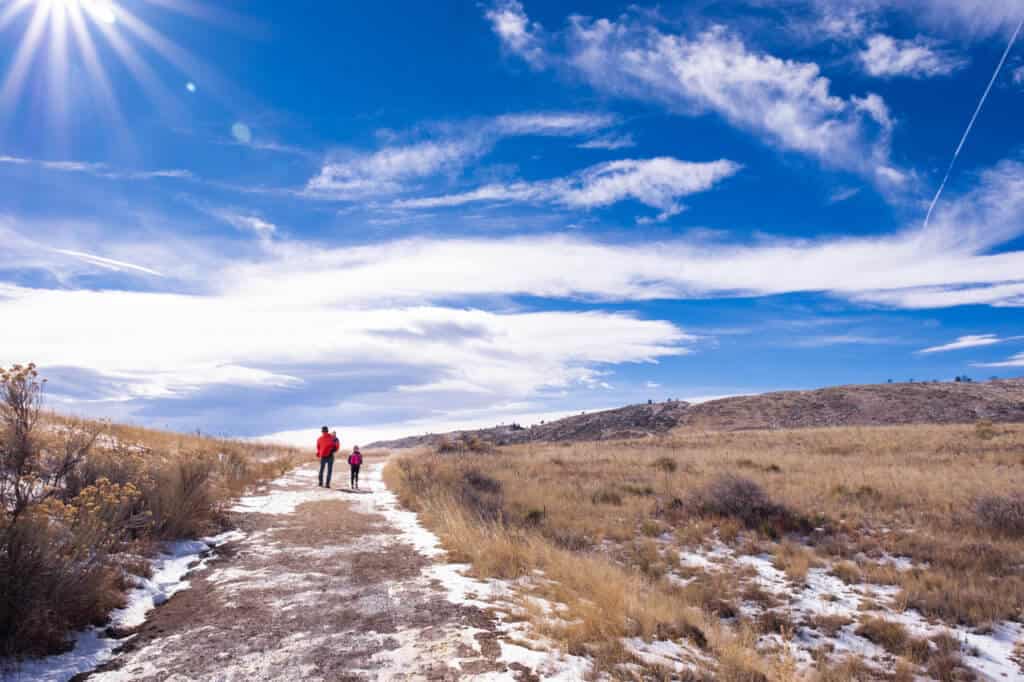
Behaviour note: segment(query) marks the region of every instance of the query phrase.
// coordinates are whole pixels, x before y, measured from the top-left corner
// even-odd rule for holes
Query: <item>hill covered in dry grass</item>
[[[665,434],[679,427],[718,431],[828,427],[833,426],[888,426],[918,424],[971,424],[981,421],[1000,423],[1024,423],[1024,378],[978,382],[933,382],[838,386],[814,390],[773,392],[758,395],[729,397],[697,404],[675,401],[638,405],[571,416],[563,419],[529,426],[505,425],[484,429],[425,435],[375,443],[372,447],[401,448],[424,446],[467,450],[530,442],[562,442],[616,440]]]

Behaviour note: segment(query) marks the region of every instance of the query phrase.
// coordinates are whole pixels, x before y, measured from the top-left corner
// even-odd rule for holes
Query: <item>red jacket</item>
[[[317,457],[319,458],[331,456],[339,449],[339,444],[336,438],[330,434],[325,433],[318,438],[316,446],[317,450]]]

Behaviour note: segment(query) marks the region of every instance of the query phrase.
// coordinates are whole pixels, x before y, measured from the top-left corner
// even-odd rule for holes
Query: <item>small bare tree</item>
[[[63,496],[66,479],[83,460],[93,445],[99,433],[99,427],[86,427],[82,425],[70,425],[59,441],[51,448],[44,448],[36,431],[40,420],[45,379],[41,379],[35,365],[31,363],[0,370],[0,500],[0,507],[10,523],[14,521],[29,507],[50,497]]]

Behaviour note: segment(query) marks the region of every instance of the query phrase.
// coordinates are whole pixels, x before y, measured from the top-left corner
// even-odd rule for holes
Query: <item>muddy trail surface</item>
[[[96,682],[147,680],[182,682],[189,680],[535,680],[561,676],[550,666],[552,655],[522,647],[523,627],[492,607],[478,589],[487,585],[466,577],[458,566],[443,563],[436,537],[423,530],[413,513],[402,510],[382,482],[382,461],[364,467],[362,492],[336,487],[332,489],[318,488],[315,469],[301,467],[237,504],[233,510],[243,537],[217,548],[217,557],[188,577],[192,585],[158,608],[105,666],[80,679]]]

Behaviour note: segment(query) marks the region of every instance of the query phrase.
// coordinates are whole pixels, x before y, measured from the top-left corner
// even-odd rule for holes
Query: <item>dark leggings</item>
[[[333,470],[334,456],[332,455],[320,458],[319,481],[321,486],[325,485],[329,487]],[[324,471],[326,467],[326,482],[324,479]]]
[[[350,465],[351,469],[351,486],[354,487],[358,485],[358,479],[359,475],[360,465],[354,464]]]

